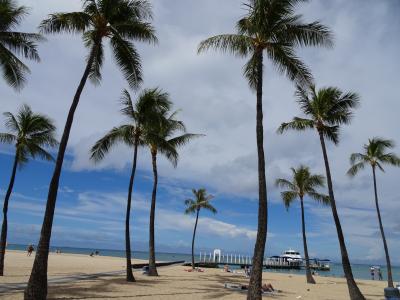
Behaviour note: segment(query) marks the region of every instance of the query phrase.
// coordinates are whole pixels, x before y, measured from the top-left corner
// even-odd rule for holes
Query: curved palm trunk
[[[127,207],[126,213],[125,230],[126,252],[126,280],[129,282],[135,282],[135,279],[133,275],[131,260],[131,254],[130,231],[130,216],[132,196],[133,186],[136,168],[137,161],[138,143],[138,137],[135,135],[134,154],[132,169],[130,179],[128,192]]]
[[[257,100],[256,109],[257,113],[256,118],[257,119],[256,126],[257,147],[258,157],[258,170],[259,192],[258,226],[257,234],[252,263],[252,271],[249,284],[249,288],[247,296],[247,300],[258,300],[262,297],[261,292],[262,278],[263,260],[267,235],[267,194],[265,172],[265,161],[263,143],[263,113],[262,106],[263,62],[263,55],[261,51],[257,55],[258,62],[257,71],[258,78],[257,79]]]
[[[197,227],[199,214],[200,208],[198,208],[197,211],[195,224],[193,233],[192,244],[192,269],[195,269],[195,265],[194,252],[194,247],[196,231]]]
[[[16,153],[14,161],[13,166],[12,172],[9,184],[5,197],[3,208],[3,221],[1,230],[0,247],[0,276],[3,276],[4,272],[4,263],[6,247],[7,235],[7,230],[8,224],[7,215],[8,209],[9,199],[11,195],[15,179],[18,162],[18,153]]]
[[[24,294],[24,300],[45,300],[47,295],[47,280],[48,258],[52,227],[56,203],[60,177],[65,153],[76,109],[79,103],[80,97],[90,72],[91,66],[97,53],[101,40],[99,40],[93,47],[84,72],[73,99],[67,118],[60,144],[53,174],[49,187],[47,202],[38,246],[34,262],[28,284]]]
[[[349,293],[351,300],[364,300],[365,298],[362,294],[357,285],[354,279],[351,266],[349,259],[342,229],[338,214],[334,197],[333,187],[330,170],[326,147],[322,131],[319,131],[319,135],[324,159],[330,200],[332,212],[337,231],[338,239],[340,247],[343,268],[344,272],[347,282]]]
[[[157,153],[156,151],[152,151],[151,150],[154,181],[152,195],[151,207],[150,212],[149,237],[149,276],[158,276],[158,274],[156,266],[155,253],[154,230],[155,216],[156,200],[156,196],[158,179],[157,168],[157,164],[156,159]]]
[[[306,275],[307,283],[314,284],[316,283],[311,273],[310,265],[309,260],[308,250],[306,236],[305,223],[304,208],[303,197],[300,197],[301,203],[301,207],[302,227],[302,234],[303,238],[304,252],[306,263]]]
[[[377,190],[376,177],[375,167],[374,166],[372,167],[373,171],[374,190],[375,196],[375,201],[376,207],[379,223],[381,233],[384,246],[385,253],[387,266],[388,280],[388,287],[394,287],[392,275],[392,272],[390,258],[387,244],[383,227],[380,211],[378,200]]]

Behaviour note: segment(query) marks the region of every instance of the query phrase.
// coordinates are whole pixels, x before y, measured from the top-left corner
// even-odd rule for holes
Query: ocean
[[[125,250],[93,249],[84,248],[62,247],[51,247],[50,251],[55,252],[57,248],[63,253],[79,254],[88,255],[96,250],[103,256],[121,257],[125,257]],[[171,253],[165,253],[159,252],[155,254],[158,261],[180,261],[191,262],[191,254]],[[353,275],[357,279],[371,279],[370,272],[370,265],[362,264],[352,264]],[[318,271],[319,276],[340,277],[344,277],[342,266],[340,263],[334,263],[330,263],[331,268],[330,271]],[[273,270],[269,269],[264,272],[296,274],[304,274],[304,269],[300,270]],[[132,253],[132,258],[147,260],[148,258],[148,252],[136,251]],[[392,267],[393,278],[396,283],[400,282],[400,267],[394,266],[396,267]],[[21,250],[26,251],[27,245],[8,244],[7,249],[14,250]],[[383,276],[383,280],[386,280],[386,274],[387,274],[385,266],[380,265]],[[194,258],[198,260],[198,256]]]

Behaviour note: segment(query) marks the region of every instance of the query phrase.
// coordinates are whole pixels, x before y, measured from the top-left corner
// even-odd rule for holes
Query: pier
[[[222,253],[222,250],[217,249],[213,252],[199,252],[199,258],[198,263],[211,264],[218,264],[244,267],[245,266],[252,266],[252,256],[248,255],[237,254],[231,253]],[[264,257],[263,262],[263,267],[267,269],[300,269],[304,266],[302,262],[294,262],[288,261],[278,256],[268,257]]]

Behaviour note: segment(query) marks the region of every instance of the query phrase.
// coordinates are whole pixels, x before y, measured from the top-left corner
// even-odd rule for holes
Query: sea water
[[[63,253],[89,255],[97,250],[101,256],[125,257],[125,250],[94,249],[66,247],[50,247],[50,252],[54,252],[58,249]],[[156,257],[157,261],[180,261],[191,262],[191,254],[169,253],[157,252]],[[370,265],[362,264],[352,264],[352,268],[353,274],[356,279],[371,279],[370,270]],[[340,277],[344,277],[343,269],[341,263],[334,263],[330,262],[331,271],[318,271],[319,276]],[[268,269],[264,272],[278,273],[299,274],[305,274],[305,269],[297,270]],[[148,260],[148,252],[134,251],[131,258],[135,259]],[[396,266],[392,266],[392,270],[393,280],[396,282],[400,282],[400,267]],[[26,245],[9,244],[7,249],[14,250],[21,250],[25,251],[27,247]],[[385,266],[381,266],[382,276],[383,274],[383,280],[386,280],[386,276],[387,274]],[[198,261],[198,255],[194,258]]]

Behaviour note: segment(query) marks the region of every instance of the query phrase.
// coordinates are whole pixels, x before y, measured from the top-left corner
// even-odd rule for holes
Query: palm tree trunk
[[[374,166],[372,167],[373,171],[374,189],[375,197],[375,201],[376,207],[379,223],[381,233],[384,246],[385,253],[387,266],[388,280],[388,287],[394,288],[391,265],[389,253],[387,244],[383,227],[380,211],[378,200],[376,177],[375,167]]]
[[[156,160],[157,152],[152,150],[151,153],[152,157],[152,161],[154,181],[152,195],[151,207],[150,212],[149,237],[149,276],[158,276],[157,267],[156,269],[155,248],[155,240],[154,236],[155,234],[154,229],[155,219],[156,197],[158,177],[157,172],[157,164]]]
[[[193,233],[192,244],[192,269],[195,269],[195,265],[194,252],[194,247],[196,231],[197,227],[199,214],[200,208],[198,208],[197,211],[195,224]]]
[[[265,161],[263,143],[263,111],[262,107],[263,79],[263,54],[261,50],[257,54],[258,65],[257,68],[257,76],[258,74],[257,82],[256,129],[258,160],[259,201],[258,218],[258,228],[252,264],[252,270],[247,297],[248,300],[260,300],[262,296],[261,293],[262,278],[263,260],[267,235],[267,218],[268,214],[267,207],[267,195],[265,171]]]
[[[132,196],[133,186],[136,168],[137,161],[138,143],[138,137],[136,134],[134,144],[134,155],[132,168],[129,185],[128,194],[127,204],[125,228],[126,253],[126,280],[129,282],[135,282],[135,279],[133,275],[131,260],[131,254],[130,231],[130,216]]]
[[[0,276],[4,276],[4,263],[6,247],[7,235],[7,229],[8,225],[7,220],[7,215],[8,209],[9,199],[11,195],[15,179],[18,162],[18,153],[16,152],[14,160],[12,172],[8,188],[5,197],[3,208],[3,220],[1,232],[0,245]]]
[[[24,300],[45,300],[47,295],[47,280],[48,258],[52,227],[56,203],[60,177],[65,153],[76,109],[79,103],[80,97],[90,72],[94,59],[97,54],[101,40],[98,40],[94,45],[92,49],[84,72],[73,99],[67,118],[61,140],[53,174],[49,187],[47,202],[38,246],[34,262],[28,284],[24,294]]]
[[[306,275],[307,283],[311,284],[315,284],[316,283],[311,273],[309,258],[307,243],[306,236],[305,221],[304,208],[303,197],[300,197],[301,205],[302,228],[303,243],[304,247],[304,252],[306,263]]]
[[[348,255],[344,237],[336,206],[333,189],[333,187],[330,170],[326,147],[323,135],[323,133],[320,129],[318,132],[319,134],[324,160],[326,172],[330,202],[333,216],[337,231],[338,239],[340,247],[343,268],[346,279],[350,297],[351,300],[364,300],[365,298],[362,294],[357,285],[354,279],[351,266]]]

